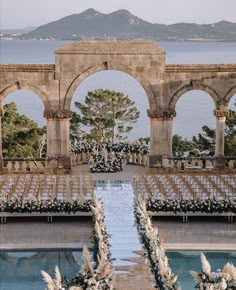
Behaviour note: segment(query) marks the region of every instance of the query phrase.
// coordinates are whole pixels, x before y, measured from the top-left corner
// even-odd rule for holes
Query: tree
[[[202,127],[202,131],[204,132],[198,134],[198,137],[194,136],[192,139],[193,143],[196,144],[195,148],[199,150],[201,152],[209,152],[208,155],[212,155],[213,156],[215,152],[215,142],[216,134],[215,129],[212,129],[205,125]]]
[[[225,126],[225,152],[224,152],[226,156],[236,156],[236,111],[232,110],[229,110],[229,115],[226,119]],[[206,150],[210,151],[210,155],[214,155],[215,151],[215,145],[216,133],[215,129],[208,128],[206,125],[202,127],[203,133],[198,134],[198,138],[194,136],[192,140],[200,151],[204,151]],[[235,105],[236,107],[236,102]]]
[[[4,114],[2,120],[2,137],[3,157],[39,157],[45,156],[46,148],[46,127],[38,128],[38,125],[36,123],[25,116],[18,113],[17,110],[16,104],[12,102],[3,106]]]
[[[229,110],[229,117],[226,118],[225,138],[225,155],[230,156],[236,156],[236,111],[232,110]],[[235,102],[235,106],[236,108],[236,104]]]
[[[75,106],[80,109],[81,115],[81,124],[91,127],[90,131],[85,138],[88,140],[93,140],[99,142],[105,142],[109,141],[116,142],[127,138],[127,134],[133,129],[132,125],[136,122],[139,117],[139,112],[135,106],[134,107],[134,102],[130,100],[128,96],[126,96],[122,93],[114,91],[100,89],[93,91],[89,91],[85,99],[85,103],[75,102]]]
[[[187,155],[191,155],[191,151],[195,150],[196,144],[193,144],[195,143],[186,139],[183,139],[182,136],[176,135],[177,134],[173,135],[172,144],[172,148],[173,156],[177,157]]]
[[[75,148],[77,143],[79,143],[80,140],[84,138],[85,131],[81,129],[81,117],[78,113],[74,112],[72,112],[72,115],[70,121],[70,135],[71,149]]]

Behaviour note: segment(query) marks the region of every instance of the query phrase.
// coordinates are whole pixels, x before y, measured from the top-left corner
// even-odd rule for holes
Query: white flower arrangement
[[[56,199],[49,201],[41,202],[43,201],[37,200],[29,200],[16,199],[12,200],[7,200],[1,203],[0,206],[0,211],[2,212],[19,213],[30,213],[34,212],[47,213],[57,213],[64,212],[70,214],[70,213],[74,213],[80,211],[87,212],[91,211],[91,201],[77,202],[79,201],[64,201]]]
[[[222,213],[229,212],[236,213],[236,199],[227,200],[205,199],[191,199],[187,200],[179,199],[174,199],[156,200],[149,197],[146,202],[148,211],[157,212],[175,212],[173,213],[181,212],[185,213],[190,212],[213,213]]]
[[[224,266],[223,270],[219,270],[216,272],[211,272],[211,266],[210,264],[203,253],[201,253],[202,272],[198,273],[194,271],[190,271],[190,273],[193,277],[195,281],[196,284],[195,289],[202,290],[235,290],[236,288],[236,266],[235,268],[233,264],[228,263]]]
[[[73,149],[72,147],[72,154],[87,153],[91,153],[95,151],[101,151],[104,147],[107,151],[112,152],[118,152],[142,154],[148,154],[149,152],[149,146],[145,144],[142,144],[138,142],[129,143],[127,142],[121,142],[117,143],[107,142],[101,143],[91,142],[91,143],[81,141],[83,142],[78,143]]]
[[[144,200],[140,197],[135,200],[135,212],[136,222],[139,234],[140,239],[146,252],[150,265],[151,272],[152,272],[155,278],[156,285],[154,286],[160,290],[173,290],[178,289],[177,282],[177,277],[171,270],[167,256],[165,255],[165,251],[162,243],[159,238],[158,229],[153,227],[149,216],[146,209],[146,204]]]

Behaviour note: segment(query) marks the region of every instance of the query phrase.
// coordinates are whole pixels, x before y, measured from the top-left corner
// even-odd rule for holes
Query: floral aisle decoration
[[[187,200],[181,199],[172,199],[158,200],[149,198],[146,200],[147,206],[147,210],[153,212],[169,212],[178,213],[182,212],[185,213],[190,212],[213,213],[236,213],[236,199],[230,200],[205,199],[191,199]]]
[[[141,243],[142,243],[144,248],[150,264],[150,269],[153,274],[155,278],[155,283],[156,283],[155,287],[160,290],[174,290],[178,289],[177,282],[177,277],[171,270],[167,256],[166,257],[165,252],[163,244],[160,240],[157,228],[153,227],[149,216],[146,209],[146,204],[144,200],[140,197],[135,200],[135,214],[136,222]]]
[[[71,151],[71,155],[77,156],[76,159],[80,160],[84,163],[89,163],[91,172],[94,173],[106,173],[122,171],[124,166],[127,162],[133,164],[142,164],[146,162],[143,155],[147,155],[149,151],[148,145],[139,143],[138,142],[132,143],[123,143],[121,142],[117,143],[107,142],[103,143],[99,143],[91,142],[93,143],[84,142],[80,142],[73,147]]]
[[[106,152],[95,152],[91,155],[89,163],[90,167],[90,171],[93,173],[111,173],[118,172],[123,170],[123,166],[125,162],[125,157],[123,153],[122,152],[120,153],[108,152],[104,150]]]
[[[56,199],[55,199],[51,201],[45,201],[43,202],[39,200],[29,200],[15,199],[13,200],[6,200],[1,202],[0,204],[0,208],[1,212],[16,213],[32,213],[36,212],[41,213],[59,213],[63,212],[64,213],[73,214],[79,211],[86,212],[90,212],[91,210],[91,206],[92,202],[90,201],[81,202],[77,201],[64,201]]]
[[[193,277],[195,281],[196,284],[195,289],[202,290],[235,290],[236,288],[236,267],[233,266],[233,264],[228,263],[224,266],[223,270],[217,270],[217,272],[211,272],[211,266],[210,264],[203,253],[201,253],[201,259],[202,269],[201,273],[198,273],[194,271],[190,271],[190,273]]]
[[[66,279],[57,279],[59,278],[53,280],[47,273],[43,271],[42,272],[44,279],[48,284],[48,290],[74,290],[78,289],[95,290],[113,290],[112,279],[112,269],[109,239],[106,228],[104,220],[104,211],[101,202],[97,199],[94,200],[94,205],[91,205],[91,209],[93,213],[94,217],[94,237],[95,249],[97,261],[95,262],[91,259],[91,255],[86,247],[84,247],[83,252],[84,264],[80,270],[74,278],[69,281]],[[46,277],[50,277],[51,279],[47,280],[45,278],[45,273],[46,273]],[[51,288],[51,284],[57,288]],[[62,277],[57,274],[56,277]],[[50,283],[54,280],[54,284]],[[59,284],[61,288],[58,288]]]
[[[72,149],[71,154],[87,153],[91,153],[95,150],[97,151],[101,151],[105,148],[108,152],[114,152],[118,153],[123,151],[125,153],[148,154],[149,152],[149,146],[145,144],[142,144],[138,142],[129,143],[127,142],[121,142],[117,143],[107,142],[102,143],[90,142],[92,143],[86,142],[80,142]]]

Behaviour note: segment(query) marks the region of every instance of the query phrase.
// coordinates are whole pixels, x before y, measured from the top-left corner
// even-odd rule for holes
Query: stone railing
[[[170,159],[173,168],[179,170],[198,169],[209,169],[209,170],[214,168],[214,157],[172,157]]]
[[[172,168],[178,170],[195,170],[193,169],[200,170],[204,169],[207,170],[213,170],[215,166],[215,157],[173,157],[169,158],[169,162]],[[137,165],[144,166],[144,167],[148,166],[148,154],[137,153],[133,153],[129,152],[130,153],[126,153],[126,160],[127,164]],[[73,166],[85,164],[88,164],[91,156],[91,153],[82,152],[71,156],[71,165]],[[236,170],[236,156],[225,156],[225,168],[231,170]]]
[[[229,169],[236,170],[236,156],[226,156],[225,159],[225,167]]]
[[[126,153],[126,162],[127,164],[138,165],[146,167],[148,164],[148,156],[147,154],[135,153]],[[85,164],[88,164],[91,156],[91,154],[90,152],[86,153],[87,152],[83,152],[77,154],[71,155],[71,165],[73,166]]]
[[[85,164],[88,164],[91,156],[91,152],[82,152],[80,153],[79,153],[71,155],[71,165],[73,166]]]
[[[44,173],[45,170],[47,165],[47,159],[45,158],[3,158],[3,172],[8,173]]]
[[[197,169],[206,170],[213,170],[215,167],[215,157],[173,157],[169,159],[171,163],[173,168],[179,170],[195,170],[193,169],[199,170]],[[225,161],[225,168],[231,170],[236,170],[236,157],[234,156],[226,156],[224,157]]]

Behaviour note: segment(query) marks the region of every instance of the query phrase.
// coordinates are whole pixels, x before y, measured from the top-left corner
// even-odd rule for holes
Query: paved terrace
[[[91,246],[93,228],[91,218],[85,217],[79,217],[61,218],[57,217],[52,224],[48,224],[45,220],[39,218],[25,219],[9,219],[8,224],[0,224],[0,249],[52,248],[70,248],[81,247],[85,244]],[[236,223],[227,223],[223,221],[196,220],[192,220],[185,225],[181,220],[169,219],[161,220],[156,217],[153,221],[154,225],[158,227],[160,235],[164,241],[165,249],[176,250],[181,250],[185,249],[194,250],[236,250]],[[128,260],[127,265],[116,266],[116,270],[124,270],[129,272],[122,274],[116,274],[114,278],[115,282],[115,289],[125,290],[130,289],[142,290],[147,289],[153,289],[152,284],[153,278],[150,274],[144,260],[142,251],[138,251],[133,257],[127,257]],[[94,180],[133,180],[133,176],[145,174],[145,168],[131,165],[125,167],[123,172],[112,174],[93,174]],[[88,172],[88,165],[75,167],[71,173],[78,176]]]

